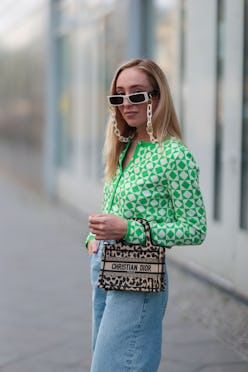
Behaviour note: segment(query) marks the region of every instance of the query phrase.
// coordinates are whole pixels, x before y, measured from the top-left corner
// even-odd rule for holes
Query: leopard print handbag
[[[116,241],[116,243],[111,243],[105,242],[103,248],[100,271],[98,281],[98,287],[108,290],[136,291],[141,292],[157,292],[164,291],[166,287],[166,278],[165,247],[154,245],[152,241],[149,222],[140,218],[133,218],[144,226],[146,237],[146,244],[144,245],[127,243],[122,240]]]

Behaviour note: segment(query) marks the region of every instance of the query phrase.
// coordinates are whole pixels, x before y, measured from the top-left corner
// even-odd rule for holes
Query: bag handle
[[[146,245],[147,247],[148,243],[153,245],[152,238],[151,239],[151,234],[150,225],[148,221],[142,218],[131,218],[134,220],[142,224],[144,228],[146,239]]]

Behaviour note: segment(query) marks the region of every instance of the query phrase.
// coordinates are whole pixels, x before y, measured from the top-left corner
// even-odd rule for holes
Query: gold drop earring
[[[158,140],[154,137],[152,123],[152,101],[148,101],[147,110],[147,123],[146,130],[149,136],[151,142],[154,143],[158,142]]]

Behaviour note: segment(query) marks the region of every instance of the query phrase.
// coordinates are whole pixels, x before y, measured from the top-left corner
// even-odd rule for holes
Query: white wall
[[[221,191],[222,203],[222,217],[218,222],[213,219],[214,191],[214,164],[215,128],[216,81],[217,0],[189,0],[187,11],[186,80],[185,135],[186,142],[194,154],[201,169],[200,180],[202,189],[206,202],[208,221],[208,232],[207,239],[201,247],[173,248],[171,256],[190,265],[228,287],[243,295],[248,296],[248,272],[245,264],[248,259],[248,232],[241,231],[239,227],[240,199],[240,168],[242,113],[242,90],[243,78],[242,74],[243,52],[243,0],[234,1],[230,0],[225,0],[225,18],[226,26],[224,30],[224,65],[223,110],[224,129],[223,138],[223,186]]]

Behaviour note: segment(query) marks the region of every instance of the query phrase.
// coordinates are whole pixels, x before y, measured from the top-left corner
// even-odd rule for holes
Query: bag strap
[[[148,221],[142,218],[132,218],[132,220],[134,220],[142,224],[144,228],[146,239],[146,246],[147,246],[149,242],[149,244],[153,244],[152,240],[151,235],[150,225]]]

